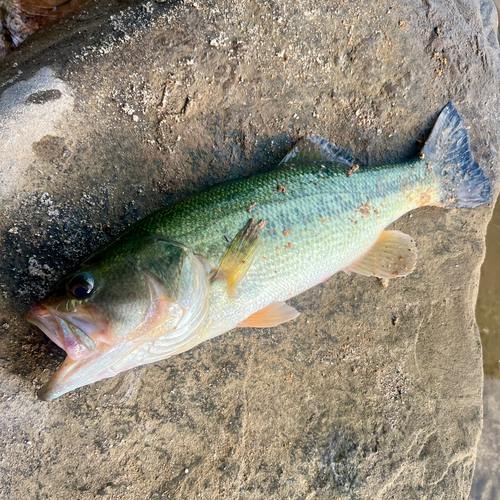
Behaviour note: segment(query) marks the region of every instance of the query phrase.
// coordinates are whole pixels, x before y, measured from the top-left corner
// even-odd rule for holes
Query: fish
[[[50,401],[70,391],[143,365],[164,360],[238,327],[269,328],[295,319],[300,313],[285,301],[328,279],[339,271],[386,279],[408,276],[416,266],[417,248],[412,236],[385,228],[406,213],[419,207],[470,208],[492,202],[492,188],[489,178],[474,159],[466,125],[451,101],[441,111],[420,154],[411,160],[397,164],[359,167],[349,152],[318,136],[308,136],[298,143],[275,168],[265,173],[223,183],[169,205],[147,216],[92,255],[28,311],[27,320],[38,327],[68,355],[63,363],[37,394],[40,399]]]

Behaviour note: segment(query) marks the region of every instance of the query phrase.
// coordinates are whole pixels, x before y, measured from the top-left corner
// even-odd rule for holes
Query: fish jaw
[[[80,360],[75,360],[67,356],[64,362],[43,387],[38,391],[38,397],[44,401],[50,401],[57,398],[70,391],[106,378],[115,377],[120,371],[113,370],[113,365],[125,357],[126,357],[129,351],[134,349],[133,344],[129,342],[121,342],[112,346],[101,345],[93,352],[91,356]]]
[[[46,401],[54,399],[76,388],[116,375],[118,371],[113,370],[113,364],[123,358],[131,348],[130,343],[124,341],[120,342],[111,338],[109,320],[95,308],[89,305],[81,305],[73,310],[60,312],[55,303],[38,303],[28,311],[26,317],[27,321],[38,327],[57,345],[68,353],[65,361],[38,393],[39,398]]]
[[[45,401],[50,401],[70,391],[104,379],[113,377],[121,373],[142,365],[162,360],[196,345],[201,341],[200,335],[203,330],[208,309],[208,302],[207,297],[201,297],[190,309],[189,313],[177,305],[175,314],[171,314],[172,319],[176,317],[181,319],[173,327],[167,322],[149,330],[142,325],[137,329],[141,336],[137,338],[133,336],[116,339],[114,343],[110,345],[99,342],[91,355],[78,359],[73,359],[68,355],[64,362],[43,387],[38,391],[38,397]],[[146,322],[154,326],[154,322]]]
[[[151,314],[160,312],[157,307],[151,307],[137,328],[127,335],[115,337],[110,334],[109,320],[94,307],[84,304],[71,311],[58,311],[53,303],[49,305],[38,302],[27,314],[26,319],[39,328],[54,342],[68,354],[64,362],[40,390],[37,396],[42,400],[49,401],[77,388],[112,377],[139,364],[128,360],[139,347],[151,340],[150,336],[155,337],[155,327],[162,326],[162,322],[168,318],[167,324],[174,329],[183,318],[183,309],[173,302],[168,308],[160,308],[164,314],[160,316],[151,316]],[[152,303],[156,305],[163,302],[155,299]]]

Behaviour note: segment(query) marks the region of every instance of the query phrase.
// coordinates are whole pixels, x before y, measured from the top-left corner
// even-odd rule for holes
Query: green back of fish
[[[316,238],[329,243],[323,250],[330,253],[339,243],[343,232],[355,234],[373,227],[375,233],[403,214],[419,205],[416,194],[411,198],[408,193],[420,193],[423,187],[437,187],[435,173],[425,168],[424,161],[416,160],[407,164],[364,168],[349,176],[346,165],[321,162],[303,164],[290,162],[266,173],[241,180],[227,182],[216,186],[157,211],[133,226],[121,239],[158,235],[185,245],[217,264],[232,240],[249,219],[264,220],[266,224],[263,233],[263,247],[268,251],[278,245],[290,243],[302,250],[304,259],[319,245],[311,244]],[[113,249],[119,251],[119,245]]]

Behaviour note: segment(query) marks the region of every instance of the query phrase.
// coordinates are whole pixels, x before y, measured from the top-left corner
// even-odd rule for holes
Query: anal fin
[[[273,327],[289,321],[298,317],[300,313],[297,310],[283,302],[275,302],[256,312],[237,325],[239,327],[247,327],[260,328]]]
[[[387,279],[405,276],[411,273],[415,269],[417,258],[417,252],[414,240],[408,235],[399,231],[393,230],[387,230],[382,232],[377,241],[367,253],[363,257],[346,268],[347,271],[366,276],[374,276]]]

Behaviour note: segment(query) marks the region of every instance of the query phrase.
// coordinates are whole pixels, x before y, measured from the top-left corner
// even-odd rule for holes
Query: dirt
[[[457,4],[374,1],[240,1],[232,2],[98,2],[47,34],[42,29],[4,59],[0,75],[0,122],[2,221],[0,384],[1,423],[0,496],[7,498],[191,498],[306,499],[467,498],[470,489],[482,419],[482,355],[474,311],[486,227],[492,207],[458,211],[423,207],[393,225],[416,239],[419,257],[416,270],[409,277],[388,283],[343,273],[291,301],[302,314],[295,323],[260,331],[241,328],[176,357],[75,391],[49,404],[36,400],[36,391],[64,358],[60,350],[22,318],[26,309],[83,258],[139,218],[169,202],[213,184],[273,168],[299,139],[312,131],[352,152],[358,165],[394,163],[417,155],[440,109],[452,99],[469,126],[474,155],[493,180],[498,174],[499,124],[499,66],[494,7],[471,0]]]

